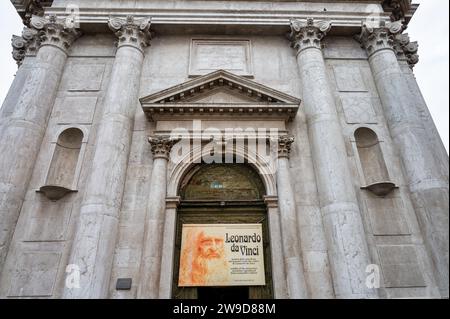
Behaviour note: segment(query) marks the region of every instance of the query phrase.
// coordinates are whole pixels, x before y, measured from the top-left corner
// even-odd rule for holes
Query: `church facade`
[[[449,298],[449,233],[448,156],[415,79],[412,67],[418,62],[418,45],[405,32],[417,7],[408,0],[261,1],[89,0],[11,0],[24,24],[23,33],[12,38],[13,57],[20,66],[0,112],[0,298],[186,298],[199,299],[237,297],[244,299],[367,298]]]

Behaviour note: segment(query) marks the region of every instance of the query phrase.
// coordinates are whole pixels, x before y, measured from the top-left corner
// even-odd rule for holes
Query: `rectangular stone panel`
[[[387,197],[383,198],[368,194],[366,198],[366,203],[368,210],[369,217],[373,233],[376,236],[387,236],[410,235],[411,233],[408,225],[404,216],[405,208],[402,199],[397,197]]]
[[[368,92],[368,90],[361,72],[360,68],[356,66],[350,66],[335,65],[333,68],[337,87],[338,91],[343,92]]]
[[[251,52],[251,44],[249,40],[230,40],[222,39],[218,40],[212,39],[193,39],[191,43],[189,70],[189,76],[198,76],[222,69],[241,76],[253,76]]]
[[[49,297],[53,295],[53,292],[61,256],[61,254],[57,252],[24,252],[19,255],[16,264],[16,271],[13,273],[10,287],[8,295],[10,297]]]
[[[97,103],[98,99],[97,97],[66,97],[58,100],[55,106],[55,110],[53,116],[56,120],[58,124],[92,124]]]
[[[26,242],[46,242],[63,241],[66,237],[72,209],[72,203],[61,201],[54,202],[48,201],[43,201],[32,204],[28,204],[23,208],[27,209],[29,208],[32,212],[29,217],[24,235],[22,240]]]
[[[401,245],[397,246],[377,246],[381,264],[381,268],[384,280],[384,288],[397,288],[420,287],[425,287],[426,285],[418,261],[417,253],[415,247],[410,245]]]
[[[372,98],[367,96],[363,96],[351,93],[347,93],[341,96],[342,105],[346,121],[349,124],[377,124],[377,118],[372,103]]]
[[[103,79],[105,71],[105,64],[88,64],[74,63],[70,66],[70,70],[68,75],[67,91],[97,91],[101,90],[102,84]]]

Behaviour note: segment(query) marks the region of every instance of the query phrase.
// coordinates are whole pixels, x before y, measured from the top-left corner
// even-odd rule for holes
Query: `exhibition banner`
[[[179,287],[239,286],[265,286],[265,278],[262,224],[184,224],[182,230],[182,237],[179,276]]]

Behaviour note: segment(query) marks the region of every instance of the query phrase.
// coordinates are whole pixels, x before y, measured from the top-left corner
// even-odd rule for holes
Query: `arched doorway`
[[[172,296],[176,299],[211,299],[224,301],[228,299],[269,299],[273,298],[270,240],[266,205],[264,199],[266,192],[263,181],[255,169],[250,164],[200,164],[192,167],[183,177],[179,186],[178,193],[181,199],[177,214],[174,260],[174,270],[172,290]],[[261,225],[262,233],[262,261],[264,265],[264,283],[257,286],[233,284],[216,286],[199,284],[200,285],[186,286],[181,284],[180,269],[180,259],[182,264],[184,250],[183,243],[183,230],[194,225],[203,225],[223,227],[229,225],[240,225],[244,227],[248,225]]]

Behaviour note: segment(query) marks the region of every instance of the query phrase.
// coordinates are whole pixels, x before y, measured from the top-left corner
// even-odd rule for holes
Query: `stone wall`
[[[429,227],[420,216],[409,188],[408,173],[402,160],[403,154],[394,142],[382,97],[366,52],[354,38],[352,32],[366,4],[336,2],[326,4],[329,10],[348,14],[352,18],[337,22],[346,35],[329,35],[322,41],[325,70],[325,101],[336,109],[339,129],[343,136],[345,158],[336,159],[338,168],[348,166],[351,176],[345,176],[350,182],[330,180],[334,187],[350,187],[356,197],[352,208],[361,214],[363,229],[358,235],[367,242],[369,259],[381,269],[381,286],[375,295],[381,298],[442,297],[446,292],[439,292],[434,259],[423,229]],[[104,102],[117,53],[116,38],[101,28],[81,36],[70,49],[44,136],[0,278],[0,298],[59,298],[65,295],[66,266],[70,263],[73,242],[79,226],[80,212],[95,155],[97,135],[105,107]],[[290,11],[323,9],[324,4],[316,2],[283,2],[264,6],[260,3],[240,1],[209,1],[204,10],[223,9],[228,15],[235,10],[249,10],[254,14],[270,10],[273,25],[266,34],[264,28],[248,34],[229,27],[222,33],[220,25],[214,26],[209,33],[198,26],[183,32],[176,28],[165,29],[162,12],[167,9],[183,11],[205,5],[201,2],[148,1],[140,5],[143,10],[156,9],[156,33],[145,53],[140,80],[139,97],[144,97],[185,82],[197,76],[222,68],[274,89],[301,99],[310,92],[301,92],[305,85],[295,51],[291,47],[283,28]],[[345,297],[336,283],[335,251],[330,248],[330,225],[325,223],[327,210],[340,209],[324,203],[329,200],[320,189],[324,182],[317,173],[331,159],[315,158],[318,145],[313,145],[310,118],[303,103],[294,121],[288,123],[287,129],[295,138],[289,161],[289,170],[295,202],[296,223],[292,228],[300,244],[296,257],[301,258],[307,291],[296,294],[311,298]],[[137,100],[126,169],[126,178],[119,216],[117,234],[101,247],[115,247],[107,298],[138,298],[148,236],[147,221],[149,212],[161,199],[150,198],[154,161],[148,138],[156,130],[155,123],[149,122]],[[426,137],[436,154],[436,164],[448,187],[448,160],[429,113],[408,65],[401,60],[402,73],[409,91],[408,99],[414,101],[425,127]],[[73,173],[71,185],[48,185],[56,156],[58,139],[63,131],[78,128],[83,134],[76,164],[72,158],[66,165]],[[364,154],[355,132],[362,128],[372,134],[375,147]],[[24,71],[12,88],[23,85],[36,60],[35,55],[26,57],[21,67]],[[113,10],[136,9],[137,1],[109,1]],[[133,278],[132,290],[116,290],[117,278]],[[79,1],[82,6],[104,14],[101,1]],[[62,190],[53,186],[65,186],[67,193],[55,200],[44,188],[50,186],[50,191]],[[50,10],[59,11],[67,2],[62,0],[55,0]],[[348,222],[345,218],[336,225],[345,230]],[[322,143],[332,151],[334,139]],[[151,295],[159,295],[159,286],[151,287]],[[94,259],[100,268],[104,261],[100,255]],[[357,254],[364,254],[364,247],[357,247]],[[365,291],[354,295],[370,297]],[[333,238],[339,240],[351,242],[351,238]],[[156,249],[161,249],[163,242],[156,242]],[[333,101],[327,100],[326,93],[330,93]],[[348,205],[337,198],[339,205]],[[89,269],[93,265],[80,265]]]

